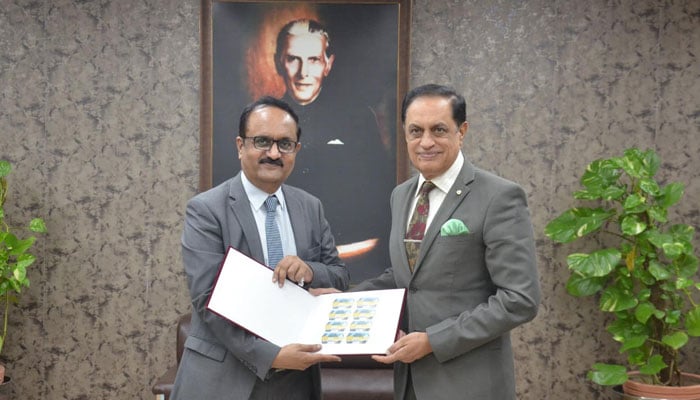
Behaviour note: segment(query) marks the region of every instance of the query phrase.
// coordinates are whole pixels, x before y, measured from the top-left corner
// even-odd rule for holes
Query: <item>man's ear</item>
[[[459,130],[461,137],[462,141],[463,140],[467,133],[469,125],[467,121],[465,121],[460,125]]]
[[[335,55],[334,54],[329,56],[324,69],[324,77],[327,77],[329,74],[331,70]]]
[[[240,159],[242,155],[243,139],[239,136],[237,136],[236,139],[236,146],[238,154],[238,158]]]

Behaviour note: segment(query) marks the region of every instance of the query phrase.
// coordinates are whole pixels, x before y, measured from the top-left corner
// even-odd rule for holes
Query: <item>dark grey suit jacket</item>
[[[192,324],[190,334],[186,341],[171,399],[176,400],[225,399],[248,399],[257,380],[265,380],[271,372],[271,364],[281,348],[255,336],[206,310],[206,305],[226,250],[231,246],[264,264],[262,246],[249,201],[245,193],[240,173],[233,178],[193,198],[188,202],[182,240],[182,254],[193,307]],[[310,287],[334,287],[343,290],[348,286],[349,274],[338,256],[331,230],[325,218],[320,201],[303,190],[290,186],[282,186],[296,242],[297,255],[311,267],[314,275]],[[318,366],[310,367],[315,391],[315,398],[320,398],[320,375]]]
[[[392,222],[389,247],[392,267],[376,278],[361,283],[352,290],[368,290],[390,288],[408,288],[405,320],[407,332],[426,332],[434,352],[410,365],[414,389],[419,399],[461,399],[502,400],[515,399],[514,366],[509,331],[535,317],[540,299],[533,231],[524,191],[516,184],[476,168],[466,159],[461,172],[427,230],[423,240],[414,273],[410,273],[403,240],[412,199],[416,191],[418,178],[413,178],[396,187],[391,196]],[[408,376],[408,364],[396,363],[395,368],[395,391],[397,399],[403,399]],[[470,233],[460,236],[441,236],[440,227],[450,219],[458,219],[468,227]]]

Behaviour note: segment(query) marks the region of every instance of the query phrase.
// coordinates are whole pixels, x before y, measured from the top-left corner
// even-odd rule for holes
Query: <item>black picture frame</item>
[[[406,152],[400,127],[400,102],[408,87],[410,20],[410,0],[380,1],[362,0],[328,1],[242,1],[202,0],[200,20],[201,55],[200,130],[200,165],[199,190],[204,191],[235,175],[240,168],[235,145],[240,114],[244,106],[263,94],[284,97],[300,115],[302,149],[297,156],[297,164],[287,183],[305,189],[322,200],[342,257],[349,266],[353,283],[376,275],[389,266],[387,245],[390,217],[388,203],[391,189],[408,177]],[[287,22],[302,18],[318,20],[326,27],[334,54],[333,67],[313,108],[296,105],[284,91],[284,80],[274,66],[274,46],[279,28]],[[363,247],[365,234],[362,230],[377,232],[370,252]],[[320,132],[336,135],[341,139],[322,138]],[[331,146],[336,142],[343,146]]]

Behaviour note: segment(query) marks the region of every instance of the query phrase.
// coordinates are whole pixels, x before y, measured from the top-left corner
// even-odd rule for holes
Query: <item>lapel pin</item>
[[[462,194],[462,190],[457,190],[456,193],[458,196]]]

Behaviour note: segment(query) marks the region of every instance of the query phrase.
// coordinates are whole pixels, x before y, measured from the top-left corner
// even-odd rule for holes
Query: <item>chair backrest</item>
[[[187,338],[188,337],[191,324],[191,314],[186,314],[181,316],[178,322],[177,337],[176,357],[178,365],[180,363],[181,357],[184,350],[184,345]]]

